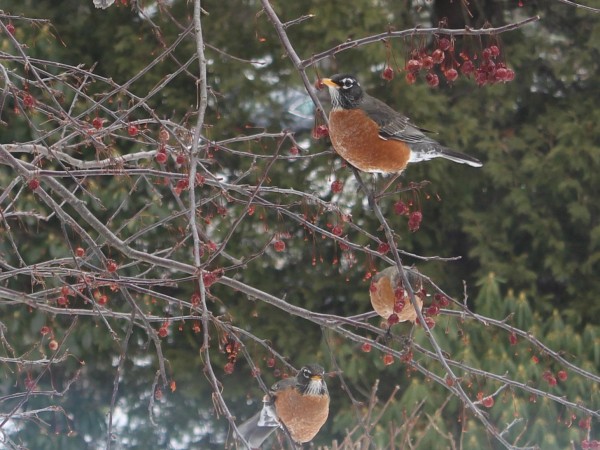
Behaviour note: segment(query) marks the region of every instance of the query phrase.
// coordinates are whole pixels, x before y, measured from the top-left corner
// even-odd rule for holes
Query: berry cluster
[[[235,365],[241,346],[239,342],[234,338],[228,335],[225,335],[222,341],[223,349],[227,356],[228,362],[224,367],[224,371],[227,375],[233,373]]]
[[[492,45],[483,49],[481,53],[481,59],[476,54],[472,58],[465,52],[461,52],[459,56],[464,61],[460,67],[462,73],[467,76],[474,74],[475,82],[480,86],[487,84],[493,84],[499,82],[509,82],[514,80],[515,74],[514,70],[507,68],[506,64],[502,61],[497,61],[501,54],[500,49],[497,45]],[[475,61],[480,61],[477,67]]]
[[[412,202],[409,202],[409,204],[404,203],[402,200],[398,200],[394,205],[394,210],[396,214],[408,216],[408,227],[411,232],[416,232],[420,227],[423,217],[422,212],[417,210],[410,211],[410,207],[412,206]]]
[[[408,84],[412,84],[416,82],[419,72],[425,72],[425,80],[430,87],[437,87],[440,82],[440,76],[444,77],[448,83],[454,82],[461,74],[468,77],[473,75],[476,83],[480,86],[487,84],[512,81],[516,73],[505,65],[504,61],[499,61],[501,53],[500,48],[496,45],[491,45],[483,49],[480,54],[475,53],[470,56],[465,50],[459,54],[462,62],[456,61],[454,41],[442,36],[437,42],[437,47],[430,53],[423,49],[411,51],[410,57],[406,62],[404,70],[406,71],[405,79]],[[382,72],[382,78],[390,81],[394,76],[394,70],[387,65]]]

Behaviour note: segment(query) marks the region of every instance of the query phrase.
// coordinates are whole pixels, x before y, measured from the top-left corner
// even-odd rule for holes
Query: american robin
[[[410,300],[408,293],[403,284],[402,279],[396,266],[391,266],[379,272],[373,277],[370,288],[370,297],[373,308],[378,315],[385,319],[389,319],[392,314],[397,314],[396,322],[408,321],[415,322],[417,318],[417,314]],[[416,293],[422,290],[422,281],[417,269],[411,268],[407,273],[408,280],[411,285],[412,291]],[[416,296],[416,301],[421,309],[423,302],[419,296]]]
[[[241,434],[252,449],[259,448],[266,439],[281,425],[285,426],[294,441],[298,443],[303,443],[311,441],[326,421],[328,416],[330,398],[324,378],[324,369],[320,365],[311,364],[301,368],[295,377],[286,378],[274,384],[271,388],[270,394],[264,397],[262,410],[238,427]]]
[[[332,105],[329,117],[329,133],[333,147],[340,156],[361,171],[377,173],[400,173],[405,169],[408,163],[424,161],[434,158],[442,158],[476,167],[482,166],[481,162],[475,158],[449,149],[424,134],[424,130],[411,123],[410,119],[397,112],[386,104],[364,92],[355,76],[348,74],[337,74],[321,80],[329,89]]]

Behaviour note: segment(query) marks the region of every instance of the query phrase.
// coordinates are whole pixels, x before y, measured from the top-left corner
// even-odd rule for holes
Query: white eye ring
[[[343,84],[342,87],[344,89],[349,89],[353,87],[355,85],[359,85],[358,81],[354,80],[356,79],[349,78],[345,78],[341,80]]]
[[[308,378],[312,377],[311,376],[311,374],[309,370],[308,369],[304,369],[302,372],[303,377]]]

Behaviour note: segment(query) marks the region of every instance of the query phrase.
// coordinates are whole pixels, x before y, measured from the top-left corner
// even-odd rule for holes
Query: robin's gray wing
[[[380,131],[380,136],[384,139],[396,139],[410,144],[412,143],[435,142],[423,133],[429,131],[418,127],[411,123],[409,118],[399,113],[383,102],[365,93],[359,108],[365,111],[368,117],[378,124]]]

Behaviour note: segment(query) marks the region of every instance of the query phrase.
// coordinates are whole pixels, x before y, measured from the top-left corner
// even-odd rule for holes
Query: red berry
[[[58,349],[58,342],[55,340],[53,339],[49,341],[48,346],[50,350],[55,351]]]
[[[516,345],[518,341],[517,336],[514,332],[509,335],[509,339],[510,345]]]
[[[390,67],[389,66],[385,68],[382,73],[382,77],[384,80],[391,81],[394,77],[394,70]]]
[[[513,81],[515,77],[515,71],[509,68],[508,67],[506,75],[504,79],[506,81]]]
[[[135,125],[129,125],[127,129],[128,134],[133,137],[137,135],[139,132],[139,130],[137,126]]]
[[[61,296],[57,298],[57,304],[60,306],[64,306],[68,305],[68,298],[64,296]]]
[[[588,450],[592,448],[591,446],[591,442],[588,440],[582,440],[581,442],[581,446],[582,450]]]
[[[158,333],[159,337],[163,338],[167,336],[168,335],[168,331],[167,327],[163,325],[158,329]]]
[[[490,52],[492,57],[494,57],[494,58],[500,55],[500,50],[498,46],[494,45],[493,45],[489,47]]]
[[[179,179],[176,184],[175,188],[176,192],[180,193],[184,190],[187,190],[189,186],[189,181],[186,177],[185,179]]]
[[[104,120],[99,117],[95,117],[92,122],[93,127],[96,129],[100,129],[104,126],[103,125]]]
[[[443,51],[446,51],[450,49],[451,45],[451,43],[449,39],[447,38],[441,38],[438,43],[438,47]]]
[[[413,357],[413,352],[410,350],[409,350],[405,352],[400,358],[401,361],[406,363],[412,361]]]
[[[317,125],[313,130],[313,138],[316,139],[320,139],[329,135],[329,132],[327,126],[323,125]]]
[[[83,257],[85,254],[85,250],[81,247],[77,247],[75,251],[76,256],[79,257]]]
[[[234,364],[233,362],[229,362],[225,364],[224,368],[224,372],[229,375],[233,373],[234,371]]]
[[[196,174],[195,181],[196,185],[201,186],[205,183],[205,178],[204,176],[200,174]]]
[[[414,84],[416,81],[416,76],[414,73],[410,72],[408,72],[405,77],[406,82],[409,84]]]
[[[558,379],[561,381],[566,381],[568,377],[568,375],[566,371],[564,370],[560,370],[557,374]]]
[[[534,355],[535,356],[532,356],[531,360],[534,364],[538,364],[539,363],[539,359],[538,357]]]
[[[425,322],[430,330],[434,328],[436,323],[435,324],[435,320],[430,317],[425,317]]]
[[[475,71],[475,67],[473,62],[469,60],[467,60],[462,64],[461,68],[461,72],[465,75],[468,75],[474,72]]]
[[[435,64],[440,64],[444,59],[445,58],[444,53],[441,49],[436,49],[432,54],[431,58]]]
[[[176,163],[180,165],[184,164],[186,161],[186,157],[184,154],[180,153],[176,155]]]
[[[273,245],[276,252],[282,252],[284,251],[286,247],[285,242],[281,240],[276,240]]]
[[[390,248],[389,244],[384,242],[383,242],[379,244],[378,248],[378,252],[381,254],[385,254],[389,252]]]
[[[410,72],[418,72],[421,68],[421,63],[419,60],[415,59],[411,59],[407,62],[406,66],[406,70]]]
[[[385,366],[393,364],[394,360],[394,358],[392,354],[385,354],[383,357],[383,362]]]
[[[555,386],[557,384],[557,380],[553,375],[549,375],[551,376],[548,376],[546,381],[547,381],[550,386]]]
[[[484,71],[489,74],[495,74],[496,70],[496,64],[492,61],[487,61],[480,66],[480,69]]]
[[[35,102],[34,98],[29,94],[25,94],[23,97],[23,103],[26,108],[31,108],[34,106]]]
[[[100,305],[106,305],[108,301],[108,299],[107,295],[102,295],[98,298],[97,303]]]
[[[399,287],[394,290],[395,301],[402,300],[403,300],[405,296],[405,292],[403,288],[401,287]]]
[[[370,343],[366,342],[362,344],[361,349],[363,352],[367,353],[371,351],[372,347]]]
[[[403,201],[399,200],[394,204],[394,210],[396,214],[401,215],[408,215],[409,213],[409,208]]]
[[[486,397],[481,400],[484,407],[489,408],[491,408],[494,404],[494,398],[490,396],[489,396],[487,397]]]
[[[414,211],[410,213],[408,223],[409,230],[412,232],[416,232],[419,228],[422,220],[422,213],[419,211]]]
[[[490,59],[492,55],[492,52],[490,48],[485,48],[482,52],[482,56],[485,61],[486,61]]]
[[[447,80],[451,82],[455,81],[458,77],[458,73],[456,69],[452,68],[450,68],[444,72],[444,75]]]
[[[486,84],[487,80],[487,75],[485,71],[480,68],[476,70],[475,79],[476,82],[478,86],[482,86]]]
[[[46,326],[42,326],[40,330],[40,333],[43,335],[45,335],[51,332],[50,327]]]
[[[439,78],[436,74],[429,72],[426,76],[426,80],[430,87],[437,87],[439,84]]]
[[[167,159],[167,155],[166,152],[164,152],[160,151],[156,153],[155,156],[156,161],[160,164],[162,164],[166,163]]]
[[[394,313],[401,313],[404,308],[406,304],[406,301],[402,299],[396,299],[394,303],[394,305],[393,309]]]
[[[446,385],[450,387],[452,387],[454,384],[454,379],[449,375],[447,375],[445,379]]]
[[[276,362],[275,359],[276,358],[270,357],[272,358],[268,358],[266,363],[269,368],[273,368],[274,367]]]
[[[334,193],[340,193],[343,189],[343,185],[342,181],[338,180],[334,180],[331,184],[331,191]]]
[[[387,321],[390,326],[398,323],[399,321],[399,317],[395,312],[388,317]]]
[[[11,35],[15,35],[15,28],[13,24],[10,23],[6,25],[7,32],[8,31]]]
[[[421,64],[423,68],[423,69],[427,70],[431,69],[434,65],[434,60],[432,56],[426,56],[421,59]],[[438,51],[440,50],[436,50],[436,52]]]
[[[211,271],[203,272],[202,277],[204,285],[208,288],[209,287],[217,281],[224,274],[223,269],[218,269]]]
[[[508,72],[506,68],[502,67],[500,67],[496,70],[496,74],[495,75],[497,80],[500,81],[506,81],[507,72]]]
[[[297,146],[292,146],[289,151],[290,154],[294,156],[298,155],[299,154],[299,150]]]
[[[579,428],[586,430],[589,430],[591,426],[591,417],[587,417],[589,418],[584,418],[580,419],[578,424]]]
[[[439,314],[440,310],[440,308],[436,305],[432,305],[428,307],[426,311],[427,315],[431,316],[435,316]]]
[[[33,191],[39,188],[40,184],[39,180],[34,178],[34,179],[29,180],[28,185],[29,189]]]
[[[343,230],[341,226],[339,225],[337,225],[333,227],[331,232],[336,236],[341,236],[343,232]]]
[[[321,79],[317,79],[314,84],[314,87],[318,90],[322,90],[325,86]]]
[[[435,300],[441,308],[446,307],[450,304],[450,300],[444,295],[438,293],[434,295],[434,300]]]
[[[107,263],[107,271],[111,273],[115,272],[117,270],[118,266],[115,261],[111,260],[110,259]]]

